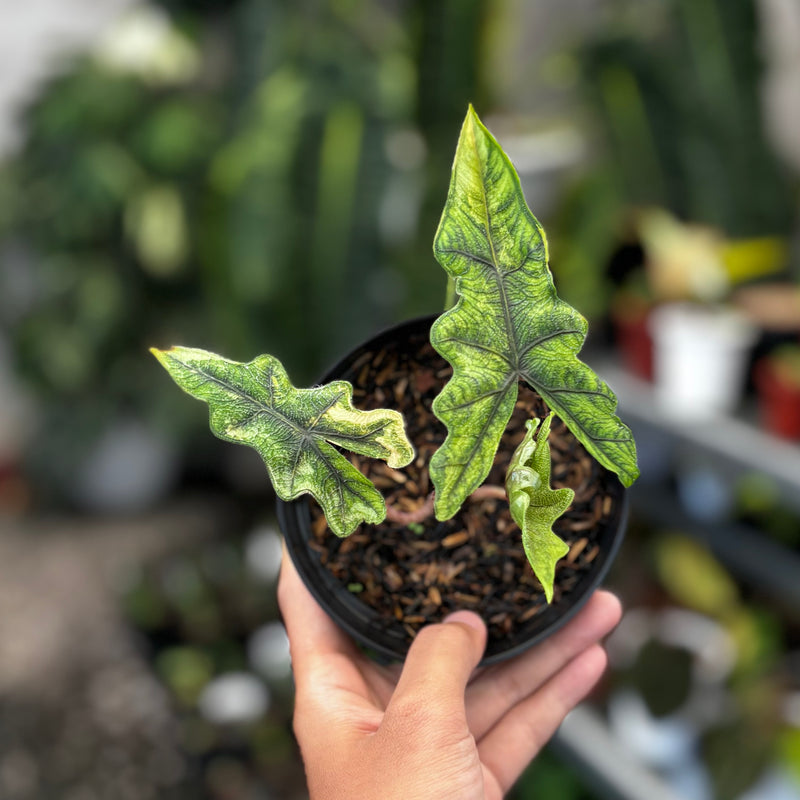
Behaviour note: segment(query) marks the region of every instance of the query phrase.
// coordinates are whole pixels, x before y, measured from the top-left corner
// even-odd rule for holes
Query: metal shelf
[[[752,422],[737,416],[718,416],[700,421],[687,421],[670,417],[664,413],[650,384],[635,377],[614,363],[598,361],[593,367],[616,393],[619,401],[619,412],[636,434],[652,432],[666,437],[687,458],[697,457],[713,460],[714,465],[725,477],[732,479],[756,472],[769,476],[780,492],[782,501],[794,510],[800,511],[800,445],[779,439],[765,432]]]
[[[682,800],[662,778],[644,766],[619,743],[599,713],[586,704],[581,704],[568,715],[551,741],[550,746],[555,754],[566,763],[574,767],[595,793],[608,800]]]
[[[800,608],[800,555],[749,526],[731,522],[709,523],[693,520],[683,511],[678,498],[659,488],[633,486],[630,493],[631,505],[639,516],[664,528],[678,528],[706,545],[739,580],[757,587],[760,592],[782,607],[794,609]]]
[[[643,477],[630,489],[631,506],[641,517],[666,528],[679,528],[707,545],[738,579],[753,585],[785,609],[800,609],[800,554],[771,539],[752,527],[724,519],[694,520],[684,509],[677,493],[675,477],[683,469],[709,468],[725,483],[756,472],[768,476],[777,487],[782,502],[789,508],[800,512],[800,446],[770,436],[742,416],[723,416],[701,421],[683,421],[664,414],[652,386],[625,371],[615,363],[597,359],[591,364],[618,396],[620,416],[629,424],[641,446]],[[569,714],[551,742],[554,753],[576,769],[598,795],[606,800],[681,800],[673,788],[659,775],[645,766],[617,740],[601,714],[589,704],[583,704]]]

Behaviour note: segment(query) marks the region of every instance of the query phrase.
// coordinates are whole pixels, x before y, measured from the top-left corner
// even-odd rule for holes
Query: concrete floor
[[[0,797],[8,800],[182,800],[199,796],[180,748],[180,731],[164,688],[156,679],[119,612],[118,591],[122,576],[134,567],[211,537],[222,521],[218,512],[195,503],[130,521],[37,520],[19,517],[0,517],[0,785]]]

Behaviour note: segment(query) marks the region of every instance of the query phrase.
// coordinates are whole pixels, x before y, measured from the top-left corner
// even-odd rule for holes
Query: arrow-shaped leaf
[[[570,549],[552,530],[552,524],[567,510],[575,495],[572,489],[566,488],[555,490],[550,487],[551,460],[548,440],[553,414],[551,413],[542,424],[536,437],[539,420],[535,418],[526,422],[527,433],[511,458],[506,478],[506,490],[508,495],[511,515],[521,530],[524,549],[535,575],[541,581],[548,604],[552,600],[556,564]]]
[[[453,367],[453,376],[433,403],[434,414],[448,427],[448,437],[431,460],[430,470],[436,490],[436,516],[443,520],[454,515],[466,497],[485,480],[515,403],[521,378],[537,391],[599,462],[617,473],[626,486],[638,476],[634,441],[629,430],[615,414],[616,396],[577,356],[587,334],[587,320],[557,296],[548,266],[548,253],[544,231],[525,203],[516,171],[498,144],[470,107],[459,138],[448,196],[434,244],[435,255],[455,284],[458,303],[436,321],[431,331],[431,344]]]
[[[322,507],[331,530],[339,536],[347,536],[363,521],[377,524],[385,518],[385,502],[376,487],[331,445],[337,445],[356,453],[385,460],[392,467],[403,467],[413,459],[414,451],[405,434],[402,415],[392,410],[359,411],[352,406],[352,386],[343,380],[310,389],[299,389],[293,386],[280,362],[272,356],[262,355],[248,363],[230,361],[207,351],[176,346],[168,351],[151,350],[182,390],[209,404],[211,431],[221,439],[254,447],[262,457],[277,495],[284,500],[293,500],[306,493],[311,494]]]

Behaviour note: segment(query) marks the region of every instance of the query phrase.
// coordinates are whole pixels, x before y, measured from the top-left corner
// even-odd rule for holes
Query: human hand
[[[608,592],[598,590],[579,613],[558,632],[521,655],[473,674],[486,645],[486,627],[477,614],[459,610],[444,621],[420,630],[402,666],[384,667],[368,659],[321,609],[306,588],[285,551],[277,594],[290,642],[296,689],[294,727],[304,761],[311,800],[446,800],[501,799],[572,708],[586,696],[604,671],[607,659],[599,641],[617,625],[622,611],[618,600]]]

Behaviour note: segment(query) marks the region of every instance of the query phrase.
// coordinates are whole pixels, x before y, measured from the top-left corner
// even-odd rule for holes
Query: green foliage
[[[545,747],[524,772],[508,794],[508,800],[538,800],[543,799],[556,800],[601,800],[605,797],[592,785],[590,776],[581,774],[572,764],[563,762],[549,747]]]
[[[713,795],[720,800],[735,800],[752,788],[774,761],[775,722],[738,716],[723,721],[704,731],[700,744],[700,754],[710,773]]]
[[[645,642],[637,654],[634,662],[630,668],[627,678],[644,701],[650,713],[658,719],[678,712],[690,697],[693,680],[693,654],[683,646],[666,643],[657,639],[653,639]]]
[[[463,126],[456,153],[448,197],[434,244],[435,255],[454,283],[459,302],[436,321],[431,331],[431,343],[453,367],[453,376],[433,403],[434,414],[448,426],[447,439],[431,460],[430,471],[436,490],[436,515],[440,520],[453,516],[469,494],[485,480],[516,402],[520,378],[537,391],[599,462],[617,473],[626,486],[638,476],[634,443],[630,430],[615,416],[616,398],[609,388],[577,356],[587,334],[587,320],[557,296],[547,262],[548,254],[545,233],[526,205],[517,174],[501,148],[470,107]]]
[[[613,288],[600,266],[609,264],[620,243],[627,211],[617,177],[612,167],[597,168],[569,187],[562,198],[555,226],[550,228],[550,249],[560,296],[579,309],[590,320],[600,318],[608,310]]]
[[[593,140],[601,157],[571,186],[550,226],[554,270],[561,295],[592,320],[608,312],[611,293],[608,278],[621,282],[624,262],[612,263],[614,254],[634,243],[631,215],[636,208],[659,207],[682,220],[712,226],[731,240],[792,235],[798,181],[776,156],[766,131],[763,97],[764,75],[763,39],[755,0],[666,0],[646,5],[636,0],[615,0],[604,21],[579,45],[574,58]],[[775,268],[786,267],[781,258]]]
[[[541,583],[548,603],[552,601],[556,562],[570,551],[565,542],[553,532],[552,525],[566,510],[574,498],[574,491],[569,488],[555,490],[550,487],[551,459],[548,440],[553,412],[539,426],[540,420],[535,418],[526,422],[527,433],[511,458],[506,479],[506,490],[508,495],[511,516],[521,529],[524,549],[535,575]]]
[[[377,524],[385,518],[386,511],[382,496],[372,483],[331,445],[337,445],[363,455],[383,459],[392,467],[403,467],[413,459],[413,449],[406,437],[401,414],[390,410],[361,411],[352,407],[352,385],[342,380],[311,389],[297,389],[290,382],[280,362],[272,356],[263,355],[246,364],[227,360],[204,350],[176,347],[167,351],[151,350],[178,385],[191,395],[209,404],[211,430],[221,439],[254,447],[262,457],[277,495],[288,502],[308,492],[317,500],[325,513],[330,529],[339,536],[347,536],[363,521]]]
[[[188,341],[241,359],[262,351],[276,353],[300,382],[310,382],[332,358],[394,319],[435,311],[443,280],[429,264],[430,242],[446,175],[452,132],[484,69],[480,44],[487,1],[389,4],[319,0],[299,3],[258,0],[165,0],[163,5],[180,16],[163,20],[195,54],[196,70],[183,81],[154,82],[143,73],[88,52],[63,65],[23,112],[25,138],[13,160],[0,166],[0,330],[9,342],[16,368],[38,396],[41,430],[28,455],[37,486],[60,501],[69,496],[77,466],[123,410],[169,435],[183,454],[198,442],[198,416],[180,413],[181,398],[166,384],[152,385],[141,355],[153,341]],[[210,448],[204,468],[216,474],[225,468]],[[399,216],[407,220],[400,235],[388,231]]]
[[[642,15],[639,24],[623,24],[618,17],[581,49],[585,93],[597,110],[610,146],[610,157],[627,203],[661,206],[685,219],[718,227],[734,238],[790,233],[792,224],[793,190],[789,177],[770,148],[765,131],[762,97],[763,65],[757,9],[753,0],[670,0],[661,4],[657,14]],[[620,3],[634,12],[639,3]]]

